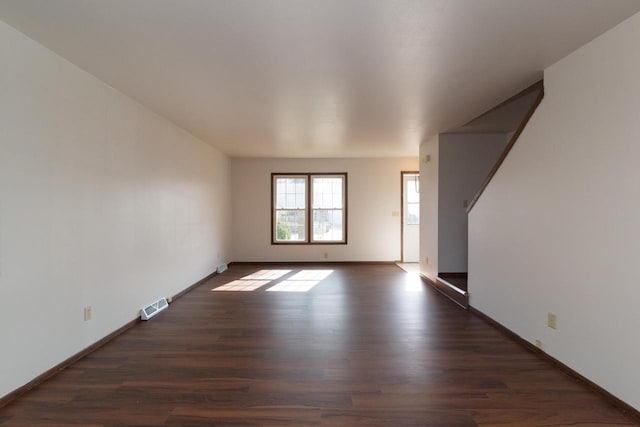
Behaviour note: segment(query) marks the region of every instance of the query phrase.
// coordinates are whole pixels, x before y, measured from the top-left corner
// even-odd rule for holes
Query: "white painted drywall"
[[[327,159],[278,159],[261,158],[257,159],[235,158],[231,160],[232,178],[233,248],[233,259],[240,262],[261,261],[325,261],[324,252],[328,254],[327,261],[396,261],[400,259],[400,216],[393,216],[393,212],[400,212],[401,200],[401,170],[417,170],[418,158]],[[271,245],[271,174],[275,172],[289,173],[296,172],[348,172],[348,245]]]
[[[228,260],[229,186],[229,161],[225,156],[11,28],[0,22],[0,217],[0,367],[0,396],[5,395],[138,316],[140,308],[160,297],[173,295],[212,272],[220,262]],[[83,306],[92,305],[93,320],[83,322]]]
[[[537,111],[470,215],[470,258],[469,271],[471,304],[529,341],[542,340],[546,352],[634,407],[640,410],[640,345],[636,336],[640,325],[640,271],[637,264],[640,251],[640,79],[640,15],[636,15],[545,70],[545,97]],[[557,331],[546,326],[548,312],[557,313]]]
[[[494,134],[440,134],[439,159],[438,250],[438,263],[439,273],[446,272],[467,272],[467,250],[468,246],[467,233],[467,209],[464,204],[465,199],[470,202],[478,191],[489,173],[502,153],[508,141],[506,134],[502,133]]]
[[[439,137],[441,136],[437,135],[421,144],[420,149],[420,273],[434,281],[436,280],[438,272],[438,230],[439,166]],[[427,162],[427,156],[430,158]]]

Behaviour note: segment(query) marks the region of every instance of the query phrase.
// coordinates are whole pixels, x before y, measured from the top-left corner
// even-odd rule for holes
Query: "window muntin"
[[[272,174],[273,207],[272,212],[272,244],[300,243],[346,244],[346,216],[347,177],[346,173],[329,174],[321,173],[313,174]]]

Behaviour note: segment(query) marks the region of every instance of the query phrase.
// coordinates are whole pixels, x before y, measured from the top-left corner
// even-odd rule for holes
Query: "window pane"
[[[332,206],[336,208],[342,208],[342,194],[338,194],[334,193],[333,195]]]
[[[296,194],[294,193],[287,193],[285,196],[285,201],[284,208],[293,208],[297,207],[296,202]]]
[[[278,210],[276,213],[276,241],[305,241],[305,210]]]
[[[276,196],[275,205],[276,209],[305,209],[306,178],[276,178]]]
[[[341,209],[343,203],[342,199],[343,187],[343,179],[336,177],[314,177],[312,181],[313,189],[313,208],[320,209]]]
[[[418,225],[419,223],[420,212],[419,211],[419,204],[415,203],[408,203],[407,206],[407,211],[406,215],[405,222],[408,225]]]
[[[342,210],[313,210],[313,241],[340,241],[344,240],[343,229],[343,214]]]
[[[284,180],[277,180],[276,190],[275,205],[276,209],[280,209],[284,207],[284,202],[286,195],[286,188]]]
[[[419,180],[417,176],[412,178],[408,178],[406,182],[406,187],[407,203],[419,203]]]
[[[299,209],[305,209],[305,197],[304,192],[301,194],[296,194],[295,197],[296,203],[295,201],[295,206],[291,206]]]

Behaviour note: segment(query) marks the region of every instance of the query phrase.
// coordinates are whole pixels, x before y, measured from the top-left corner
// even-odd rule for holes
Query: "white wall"
[[[438,266],[439,272],[467,272],[468,247],[467,218],[467,208],[463,205],[466,199],[469,203],[478,191],[489,173],[502,153],[508,141],[506,133],[497,134],[440,134],[439,159],[438,246]]]
[[[436,280],[438,272],[438,230],[439,168],[439,137],[441,136],[437,135],[429,140],[422,143],[420,147],[420,273],[434,281]],[[426,161],[428,155],[430,160]]]
[[[401,197],[401,170],[417,170],[418,158],[338,159],[253,159],[233,158],[232,163],[233,260],[241,262],[261,261],[324,261],[324,252],[328,253],[328,261],[395,261],[400,259],[400,217],[391,214],[400,211]],[[271,176],[272,172],[348,172],[348,245],[271,245]]]
[[[218,264],[229,257],[227,230],[229,219],[229,161],[225,156],[0,22],[0,219],[0,396],[6,394],[137,317],[140,307],[160,297],[174,294],[212,272]],[[93,320],[83,322],[83,306],[93,307]]]
[[[636,408],[640,410],[640,345],[636,334],[640,325],[640,271],[637,264],[640,251],[640,119],[640,48],[640,15],[636,15],[544,71],[546,97],[470,215],[470,303],[529,341],[542,339],[545,351]],[[546,327],[547,312],[557,313],[557,331]]]

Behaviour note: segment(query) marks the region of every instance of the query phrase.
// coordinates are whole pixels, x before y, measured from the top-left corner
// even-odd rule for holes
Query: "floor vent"
[[[216,272],[219,274],[227,270],[228,267],[227,264],[223,264],[219,266],[218,265]]]
[[[167,299],[163,297],[157,301],[141,309],[141,320],[148,320],[162,311],[167,308],[168,308],[168,304]]]

